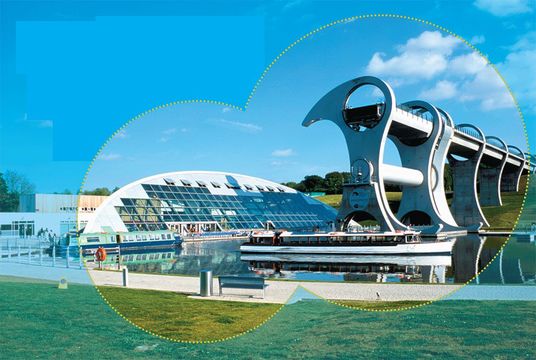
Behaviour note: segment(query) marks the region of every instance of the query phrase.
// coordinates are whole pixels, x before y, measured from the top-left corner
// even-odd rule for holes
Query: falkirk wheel
[[[337,229],[346,231],[349,221],[376,220],[382,231],[403,231],[418,227],[425,234],[473,232],[489,225],[481,209],[481,205],[502,205],[501,191],[518,191],[520,176],[530,170],[529,156],[515,146],[509,145],[497,137],[487,136],[476,126],[469,124],[456,125],[447,112],[425,101],[412,101],[397,105],[394,92],[387,83],[376,77],[364,76],[346,82],[331,90],[316,103],[303,121],[303,126],[308,126],[320,120],[329,120],[335,123],[344,134],[349,153],[351,180],[343,186],[343,195],[337,219]],[[365,85],[376,86],[383,94],[385,102],[353,108],[349,107],[349,99],[353,92]],[[390,209],[385,188],[386,184],[399,185],[402,190],[400,205],[396,214]],[[401,166],[385,164],[383,160],[386,143],[388,137],[395,145],[401,157]],[[444,166],[448,158],[453,174],[453,198],[449,207],[444,186]],[[477,180],[480,188],[480,197],[477,191]]]

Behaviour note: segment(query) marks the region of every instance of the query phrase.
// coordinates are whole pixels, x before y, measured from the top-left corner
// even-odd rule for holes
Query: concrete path
[[[312,282],[288,281],[267,281],[264,300],[260,290],[225,289],[222,297],[217,295],[219,291],[217,279],[214,279],[213,286],[215,296],[202,299],[253,302],[277,303],[284,304],[289,300],[296,289],[300,286],[322,298],[337,300],[377,300],[379,294],[380,300],[386,301],[409,300],[424,301],[438,299],[460,288],[460,285],[442,285],[375,283],[366,284],[358,283]],[[199,298],[199,279],[195,277],[172,276],[151,274],[137,274],[129,273],[129,288],[157,290],[164,291],[173,291],[190,294],[195,298]],[[122,286],[122,276],[120,272],[89,270],[95,285]]]

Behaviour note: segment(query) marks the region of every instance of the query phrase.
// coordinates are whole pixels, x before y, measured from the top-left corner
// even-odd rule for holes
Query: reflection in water
[[[315,255],[268,254],[240,254],[239,247],[243,240],[232,240],[183,243],[183,248],[175,251],[154,253],[126,254],[122,256],[123,263],[132,271],[138,272],[189,275],[197,276],[201,269],[211,269],[215,275],[246,274],[277,278],[300,280],[390,282],[451,283],[464,283],[475,277],[497,254],[506,238],[490,237],[481,237],[477,235],[468,235],[457,239],[452,256],[436,255],[417,256]],[[536,271],[536,247],[534,243],[524,243],[513,238],[508,246],[486,270],[473,281],[477,283],[534,283],[534,275]]]

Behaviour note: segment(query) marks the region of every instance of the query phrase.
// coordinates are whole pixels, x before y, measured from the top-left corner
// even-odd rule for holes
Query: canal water
[[[492,237],[481,237],[477,235],[469,235],[457,238],[452,255],[412,256],[363,256],[327,255],[267,255],[241,254],[239,248],[244,240],[230,240],[183,243],[182,248],[161,252],[150,252],[122,255],[122,262],[132,272],[197,276],[201,269],[211,269],[214,275],[254,275],[272,278],[294,280],[335,281],[380,282],[448,283],[464,283],[472,279],[483,269],[488,266],[487,270],[477,277],[473,282],[484,283],[533,283],[536,265],[536,245],[513,237],[504,252],[498,252],[506,238]],[[497,254],[497,259],[490,263]]]

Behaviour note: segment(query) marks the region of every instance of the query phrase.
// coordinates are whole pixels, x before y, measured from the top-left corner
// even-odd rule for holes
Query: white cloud
[[[485,36],[481,35],[474,35],[469,42],[474,45],[476,45],[484,43],[486,39],[485,40]]]
[[[159,140],[161,142],[165,143],[171,140],[173,134],[177,133],[178,131],[182,133],[184,133],[188,132],[188,129],[186,128],[179,128],[181,129],[174,128],[170,128],[162,131],[162,135]]]
[[[533,10],[530,4],[530,0],[476,0],[474,3],[475,6],[484,11],[486,11],[496,16],[500,17],[519,14],[532,12]]]
[[[425,31],[415,38],[411,38],[403,45],[396,47],[399,54],[390,58],[386,58],[385,54],[377,52],[372,57],[368,64],[366,69],[369,73],[382,76],[393,76],[400,82],[409,82],[421,79],[430,79],[446,70],[448,65],[448,57],[461,42],[451,35],[444,36],[438,31]]]
[[[459,98],[461,102],[472,101],[479,101],[481,109],[485,111],[489,111],[498,109],[511,108],[514,106],[512,99],[503,82],[492,67],[486,67],[485,69],[476,74],[474,78],[464,83],[460,87],[460,94]]]
[[[517,99],[526,106],[529,106],[530,113],[536,113],[536,83],[532,80],[536,75],[536,41],[536,32],[530,32],[520,39],[511,47],[512,51],[508,54],[503,62],[497,64],[497,67],[508,83]]]
[[[175,128],[169,128],[171,129],[167,129],[163,131],[162,130],[162,134],[166,135],[170,135],[176,133],[177,129]]]
[[[226,113],[232,111],[232,108],[228,107],[224,107],[222,110],[222,113]]]
[[[418,36],[419,37],[409,39],[406,44],[399,47],[399,52],[427,52],[432,51],[441,54],[450,55],[456,46],[460,45],[460,41],[451,35],[444,36],[438,31],[425,31]]]
[[[39,127],[44,128],[52,128],[53,126],[53,121],[51,120],[41,120],[38,125]]]
[[[441,80],[436,83],[434,87],[430,88],[431,89],[423,90],[419,95],[419,97],[429,101],[442,100],[453,98],[457,93],[457,89],[456,84],[450,81],[446,80]]]
[[[101,153],[98,157],[99,160],[110,161],[121,159],[123,157],[119,154],[115,153],[111,153],[107,154]]]
[[[387,77],[392,86],[398,86],[406,84],[425,83],[419,97],[432,101],[452,99],[453,101],[478,103],[482,110],[487,111],[513,107],[513,102],[511,97],[500,77],[481,55],[473,51],[466,51],[459,40],[451,36],[444,36],[438,31],[426,31],[396,47],[399,54],[389,58],[381,53],[375,53],[370,60],[367,69],[371,74]],[[535,73],[536,55],[535,43],[536,33],[528,35],[526,39],[521,39],[511,48],[517,50],[508,55],[503,64],[498,64],[498,68],[511,69],[534,69],[531,74]],[[520,92],[527,96],[534,95],[536,91],[532,82],[526,81],[526,75],[519,74],[510,76],[519,81]],[[485,40],[482,38],[474,38],[476,42]]]
[[[450,61],[448,70],[452,73],[459,75],[474,75],[484,70],[487,65],[486,60],[476,52],[472,52],[455,57]]]
[[[275,150],[272,152],[272,156],[277,157],[287,157],[295,155],[295,153],[293,149],[289,148],[287,149],[281,149]]]
[[[124,129],[119,130],[115,135],[115,138],[122,139],[126,138],[128,136],[126,130]]]
[[[223,119],[216,120],[220,123],[230,127],[244,132],[253,133],[257,133],[261,131],[262,131],[262,127],[255,124],[250,123],[246,123],[238,121],[234,121]]]

